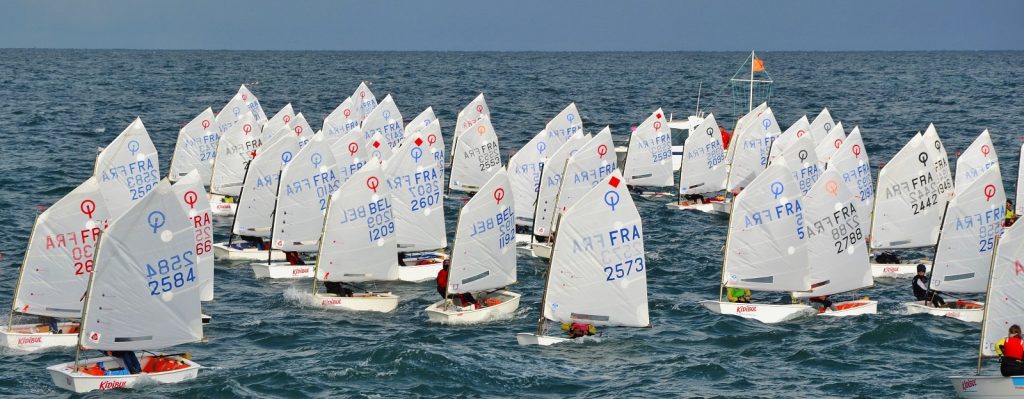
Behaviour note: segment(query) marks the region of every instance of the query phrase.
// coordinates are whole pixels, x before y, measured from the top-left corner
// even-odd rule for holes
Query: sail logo
[[[89,337],[88,337],[90,341],[95,343],[99,343],[101,335],[97,332],[94,331],[89,334]]]
[[[965,379],[961,384],[961,389],[966,392],[969,391],[975,391],[977,386],[977,380],[975,379]]]
[[[109,380],[111,381],[104,381],[100,382],[99,387],[100,390],[124,388],[127,386],[127,381]]]
[[[96,209],[96,206],[94,201],[87,199],[80,202],[80,209],[82,213],[86,215],[91,220]]]
[[[784,191],[784,184],[778,181],[774,181],[770,186],[770,191],[773,195],[775,199],[778,199],[780,196]]]
[[[195,204],[198,202],[198,196],[195,191],[190,190],[184,194],[183,199],[186,204],[190,206],[190,209],[194,209]]]
[[[993,184],[989,184],[984,187],[983,192],[983,193],[986,198],[986,202],[990,202],[991,198],[995,196],[996,192],[996,188]]]
[[[612,211],[615,211],[616,207],[619,203],[621,199],[620,194],[616,191],[612,190],[607,192],[604,196],[604,202],[610,207]]]
[[[854,144],[851,150],[855,157],[858,159],[861,153],[861,146],[858,144]]]
[[[149,225],[153,230],[153,233],[156,234],[159,230],[159,228],[163,227],[166,221],[166,217],[165,214],[159,211],[151,211],[147,217],[147,221]]]

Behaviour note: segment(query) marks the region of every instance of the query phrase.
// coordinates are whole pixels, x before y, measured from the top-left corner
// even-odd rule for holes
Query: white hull
[[[516,233],[515,236],[517,250],[527,252],[531,251],[530,250],[532,239],[532,235],[526,234]]]
[[[521,296],[521,294],[503,290],[485,295],[474,295],[475,300],[483,304],[485,299],[495,297],[501,300],[500,304],[492,306],[463,310],[449,303],[446,308],[445,300],[436,302],[425,309],[430,322],[446,324],[472,324],[485,322],[511,315],[518,309]]]
[[[261,260],[266,261],[268,257],[268,251],[252,248],[238,249],[227,245],[227,243],[213,243],[214,253],[214,258],[220,260],[244,260],[257,261]],[[271,261],[282,261],[286,259],[284,252],[277,250],[270,250],[270,257]]]
[[[713,214],[723,214],[728,215],[730,211],[730,203],[727,202],[717,201],[706,203],[692,203],[684,200],[684,201],[666,204],[667,208],[678,210],[693,210]]]
[[[550,259],[552,248],[551,243],[540,243],[536,242],[532,244],[530,250],[530,254],[535,257]]]
[[[196,378],[201,366],[189,360],[176,357],[172,358],[182,360],[188,366],[181,369],[156,373],[143,373],[132,375],[120,375],[96,376],[73,370],[75,363],[71,362],[51,366],[47,368],[54,384],[61,388],[78,393],[121,388],[131,388],[140,383],[144,382],[149,383],[153,382],[163,384],[180,382]],[[81,362],[80,366],[90,366],[100,361],[104,362],[109,368],[121,367],[120,361],[112,357],[104,357],[85,360]],[[146,355],[139,359],[145,369],[152,356]]]
[[[923,301],[904,303],[908,314],[919,314],[923,313],[935,316],[948,317],[967,322],[976,323],[981,323],[983,316],[984,308],[980,306],[976,308],[938,308],[926,306]],[[972,302],[981,305],[984,303],[976,302]]]
[[[252,263],[251,267],[257,279],[283,279],[310,278],[314,277],[314,265],[292,265],[288,263]]]
[[[835,303],[837,310],[833,311],[829,309],[824,312],[818,313],[818,316],[845,317],[869,314],[877,314],[877,301],[863,299],[855,300]]]
[[[357,293],[350,297],[340,297],[333,294],[316,294],[314,298],[318,307],[333,310],[359,311],[390,312],[397,308],[399,301],[399,297],[388,292],[384,293]]]
[[[80,324],[76,323],[60,323],[59,327],[63,330],[76,332],[64,334],[57,334],[51,333],[46,325],[36,324],[30,324],[14,325],[9,329],[5,327],[0,331],[0,346],[19,352],[33,352],[52,348],[75,347],[78,343],[78,337],[77,328]]]
[[[699,303],[715,313],[726,315],[732,315],[756,320],[765,323],[778,323],[787,321],[802,317],[811,316],[817,313],[816,309],[808,305],[800,304],[770,304],[748,303],[737,303],[706,300]]]
[[[236,203],[227,203],[223,202],[224,196],[217,194],[209,194],[210,202],[210,214],[217,216],[234,216],[236,211],[237,205]]]
[[[917,273],[916,268],[918,264],[925,264],[929,272],[933,261],[922,259],[910,261],[912,263],[887,264],[870,263],[873,278],[913,278]]]
[[[949,377],[958,397],[967,398],[988,398],[992,399],[1001,398],[1019,398],[1024,397],[1024,376],[1007,377],[997,376],[952,376]]]
[[[399,266],[398,279],[401,281],[417,283],[435,280],[439,271],[442,269],[443,264],[439,262],[430,264],[409,266]]]
[[[566,338],[538,335],[531,333],[518,333],[516,336],[518,344],[523,346],[530,345],[548,346],[573,340]]]

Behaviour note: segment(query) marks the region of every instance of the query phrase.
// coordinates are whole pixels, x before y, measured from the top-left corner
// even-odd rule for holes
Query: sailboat
[[[533,216],[533,221],[530,253],[534,256],[546,258],[550,257],[551,245],[549,239],[557,209],[556,205],[558,197],[564,178],[565,165],[570,156],[576,153],[591,140],[590,134],[584,134],[582,130],[579,130],[553,154],[543,168],[539,184],[539,191],[532,210]]]
[[[807,247],[805,220],[801,197],[802,193],[792,173],[795,168],[788,165],[789,161],[784,157],[779,157],[751,182],[734,200],[726,239],[719,300],[704,300],[699,303],[715,313],[750,318],[766,323],[776,323],[815,314],[814,308],[804,304],[776,304],[729,302],[722,299],[725,288],[742,288],[758,291],[807,291],[811,290],[810,269]]]
[[[666,125],[667,119],[660,107],[633,131],[629,138],[628,150],[623,165],[624,183],[633,190],[637,190],[641,187],[665,187],[674,185],[673,178],[671,140],[670,128]],[[660,193],[651,192],[643,194],[647,196],[656,196]]]
[[[551,120],[544,129],[539,132],[508,160],[508,168],[513,194],[516,198],[517,230],[516,241],[520,249],[528,250],[532,237],[528,230],[532,229],[533,223],[532,217],[540,188],[542,170],[548,164],[548,160],[576,131],[582,131],[582,122],[574,102],[570,104]]]
[[[248,163],[240,195],[231,228],[231,236],[227,242],[215,243],[213,247],[217,258],[231,260],[285,260],[285,254],[278,250],[270,250],[262,241],[271,237],[271,230],[277,195],[280,174],[283,166],[290,162],[299,151],[300,140],[290,135],[285,135],[272,143],[259,147],[256,151],[256,156]],[[233,236],[258,238],[259,246],[242,239],[237,239]]]
[[[200,301],[207,302],[214,300],[214,264],[213,237],[213,227],[210,209],[205,189],[202,184],[201,177],[197,170],[193,170],[173,184],[172,188],[187,218],[194,231],[195,245],[194,243],[196,284],[200,287]],[[210,316],[203,314],[203,323],[209,323]]]
[[[810,135],[805,135],[789,143],[790,145],[779,153],[776,152],[777,148],[773,145],[769,158],[770,158],[769,165],[781,159],[785,159],[791,168],[794,180],[801,193],[805,195],[810,189],[820,176],[825,165],[819,161],[814,150],[814,142]]]
[[[811,144],[802,143],[807,146],[813,149],[815,145],[813,139],[810,134],[810,126],[805,114],[771,142],[769,154],[767,158],[768,163],[795,145],[802,140],[809,140]]]
[[[21,352],[29,352],[55,347],[73,347],[77,342],[79,323],[71,320],[57,323],[58,331],[52,331],[48,323],[15,323],[15,314],[54,318],[75,319],[81,316],[82,304],[80,300],[87,287],[89,277],[93,271],[96,246],[100,236],[109,223],[110,213],[100,189],[99,178],[94,175],[38,215],[32,230],[23,262],[14,291],[11,311],[6,328],[0,330],[0,345]]]
[[[389,159],[383,163],[384,178],[380,184],[386,184],[391,194],[396,235],[397,248],[403,259],[398,271],[400,281],[421,282],[435,278],[446,256],[443,251],[447,244],[443,202],[443,186],[444,182],[443,167],[443,142],[439,133],[439,122],[435,119],[429,128],[422,132],[410,133]]]
[[[700,124],[691,129],[684,145],[683,155],[679,171],[678,197],[676,202],[667,204],[668,209],[689,209],[712,213],[727,213],[729,208],[723,197],[704,198],[704,194],[715,193],[725,190],[727,175],[727,167],[725,163],[725,152],[719,127],[713,114],[708,114]]]
[[[793,292],[793,298],[809,298],[839,294],[873,286],[866,245],[867,219],[860,202],[842,181],[843,175],[836,169],[826,169],[801,200],[804,214],[808,258],[810,266],[811,292]],[[834,303],[835,310],[824,308],[820,309],[818,314],[828,316],[847,316],[877,313],[877,301],[862,299]]]
[[[346,135],[353,130],[359,128],[360,120],[355,117],[354,112],[355,104],[351,97],[347,97],[324,119],[321,130],[325,133],[328,139],[333,143],[339,138]]]
[[[385,178],[378,159],[372,159],[330,196],[316,261],[312,297],[317,306],[328,309],[363,311],[390,312],[398,306],[399,297],[389,292],[353,292],[350,297],[319,289],[319,281],[347,283],[396,280],[398,276],[398,264],[396,258],[396,229],[392,212],[393,206],[388,186],[380,182]]]
[[[160,168],[158,155],[147,131],[140,118],[136,119],[108,145],[97,157],[94,171],[107,202],[111,215],[121,215],[150,192],[160,181]]]
[[[455,163],[455,149],[458,143],[459,138],[464,131],[478,122],[483,118],[490,118],[490,111],[483,93],[480,93],[461,110],[457,115],[457,120],[454,128],[452,149],[453,147],[452,157],[449,163],[449,168],[454,167]]]
[[[971,183],[988,169],[994,166],[998,165],[999,161],[990,135],[987,129],[982,132],[962,154],[957,158],[954,182],[954,187],[963,187]]]
[[[857,198],[861,205],[860,209],[867,211],[873,209],[874,195],[874,187],[869,158],[859,128],[855,126],[849,135],[844,139],[839,148],[828,160],[826,169],[836,169],[843,178],[842,181]],[[862,214],[863,221],[870,221],[870,215]]]
[[[621,172],[615,170],[570,207],[560,219],[541,302],[537,329],[535,333],[518,333],[516,337],[520,345],[549,345],[571,341],[567,338],[546,335],[548,321],[559,323],[584,323],[601,326],[650,327],[646,274],[649,266],[645,254],[642,221],[629,192],[626,188]]]
[[[236,206],[234,198],[238,196],[243,182],[246,166],[255,154],[256,149],[262,144],[261,135],[261,128],[251,113],[241,113],[237,122],[221,133],[211,173],[210,194],[211,208],[216,216],[230,216],[234,214]],[[221,204],[230,204],[225,206]]]
[[[350,97],[353,101],[353,118],[358,121],[363,121],[365,118],[378,104],[375,96],[365,82],[360,82],[360,84]]]
[[[201,181],[205,186],[209,185],[215,155],[220,136],[213,127],[214,115],[212,109],[208,107],[180,129],[171,161],[168,176],[172,183],[182,178],[194,169],[199,172]]]
[[[846,138],[845,130],[841,122],[837,122],[828,132],[822,141],[818,143],[815,149],[819,160],[823,162],[828,162],[832,155],[838,151]]]
[[[735,196],[739,192],[767,167],[769,153],[776,138],[782,134],[771,108],[766,106],[762,110],[760,106],[741,118],[738,123],[728,151],[726,155],[726,160],[729,165],[729,171],[727,180],[726,189]]]
[[[555,234],[559,225],[559,220],[564,214],[593,188],[601,183],[617,169],[617,157],[609,154],[609,149],[613,148],[613,144],[610,127],[606,126],[600,131],[575,153],[571,154],[565,164],[564,170],[554,206],[556,211],[551,228],[551,234]]]
[[[995,346],[1001,338],[1005,338],[1010,325],[1019,324],[1024,311],[1024,282],[1019,278],[1024,262],[1024,228],[1017,224],[1005,230],[1001,238],[995,240],[993,257],[991,262],[989,276],[985,279],[988,288],[985,300],[986,304],[981,321],[980,343],[978,349],[978,360],[977,375],[958,375],[949,377],[957,395],[966,398],[1019,398],[1024,387],[1024,376],[1004,377],[1000,375],[982,375],[984,358],[995,358],[997,354]]]
[[[974,181],[963,187],[958,187],[954,196],[946,206],[935,251],[935,259],[929,283],[929,290],[946,293],[983,293],[987,290],[988,273],[995,238],[1002,234],[1006,199],[998,163],[985,171]],[[904,303],[909,314],[923,313],[954,318],[969,322],[980,322],[983,315],[983,303],[967,300],[955,300],[945,308],[930,307],[923,301]]]
[[[325,213],[330,195],[341,185],[337,164],[330,147],[322,132],[313,136],[305,146],[295,155],[294,159],[282,168],[277,193],[277,198],[272,225],[271,240],[271,248],[279,250],[311,253],[317,251],[323,227]],[[250,264],[257,278],[306,278],[313,277],[313,268],[308,265],[283,263],[262,262]]]
[[[152,193],[139,201],[105,230],[96,251],[95,267],[89,282],[84,306],[81,313],[82,324],[78,339],[80,349],[75,361],[47,367],[55,386],[78,393],[117,388],[130,388],[142,382],[174,383],[196,378],[201,365],[189,360],[187,355],[163,355],[146,352],[141,358],[142,374],[129,374],[124,371],[126,365],[114,357],[79,359],[81,350],[120,351],[152,351],[201,340],[203,336],[200,305],[200,287],[197,275],[194,229],[169,182],[164,181],[155,186]]]
[[[917,134],[879,171],[874,206],[871,216],[869,243],[869,250],[902,249],[932,247],[937,243],[943,211],[953,189],[953,183],[945,150],[933,125],[929,125],[924,135]],[[931,261],[917,259],[906,263],[894,264],[872,264],[873,278],[908,278],[916,275],[916,264],[924,264],[930,268]]]
[[[404,137],[404,123],[400,112],[391,95],[389,94],[371,111],[367,115],[360,125],[366,139],[369,140],[376,134],[380,134],[384,142],[390,148],[396,148],[400,143]]]
[[[504,288],[517,282],[514,203],[507,172],[501,167],[479,190],[480,194],[470,198],[460,211],[447,282],[446,293],[450,295],[472,294],[479,306],[464,306],[455,303],[450,299],[443,299],[427,307],[425,311],[430,322],[450,324],[472,324],[509,316],[518,308],[521,295]]]
[[[267,117],[256,96],[243,84],[227,104],[216,114],[213,124],[213,128],[223,139],[233,127],[240,128],[240,124],[250,123],[250,133],[267,122]],[[219,155],[215,155],[214,164],[211,168],[211,178],[210,183],[211,189],[210,196],[211,208],[216,216],[229,216],[234,214],[235,207],[234,202],[212,189],[213,180],[216,175],[216,163]],[[221,146],[218,140],[217,149],[217,154],[221,151]],[[237,148],[232,145],[224,148]]]
[[[815,145],[825,142],[827,137],[833,134],[833,128],[840,126],[833,118],[827,107],[824,107],[819,113],[808,125],[809,131],[814,141]]]
[[[473,124],[458,135],[453,147],[453,158],[448,187],[451,190],[460,191],[471,194],[477,192],[483,184],[487,182],[497,170],[503,167],[501,159],[498,138],[489,118],[482,116]]]

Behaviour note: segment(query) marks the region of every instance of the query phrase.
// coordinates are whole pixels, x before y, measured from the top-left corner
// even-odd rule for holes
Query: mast
[[[947,202],[943,212],[943,216],[940,222],[940,227],[938,235],[935,246],[935,255],[932,260],[932,267],[931,274],[933,274],[935,270],[937,264],[939,245],[941,241],[942,231],[942,227],[946,218],[948,210],[949,203]],[[928,287],[931,291],[932,283],[931,285],[932,280],[929,276]],[[927,302],[925,305],[927,306]]]
[[[269,266],[272,262],[272,258],[274,230],[273,226],[276,219],[277,208],[279,192],[280,188],[280,182],[283,170],[279,172],[277,183],[278,181],[277,194],[275,197],[275,202],[274,210],[272,214],[271,223],[271,233],[268,244],[269,244],[267,251],[267,263]]]
[[[981,324],[981,333],[979,341],[979,347],[977,363],[977,375],[981,375],[983,357],[984,339],[987,325],[985,321],[987,320],[990,307],[987,305],[991,303],[991,287],[994,276],[994,269],[997,258],[998,245],[1002,235],[997,235],[994,240],[993,251],[991,257],[988,284],[987,283],[985,302],[986,306],[983,307],[983,316]]]
[[[551,234],[551,246],[552,246],[548,262],[548,267],[545,273],[545,282],[541,297],[540,311],[536,335],[540,336],[543,335],[543,328],[545,319],[544,315],[544,311],[546,307],[546,296],[550,282],[551,273],[553,261],[555,258],[555,247],[554,243],[555,235]],[[562,219],[558,218],[557,224],[561,223]]]
[[[18,279],[16,283],[15,290],[12,299],[11,309],[9,314],[8,327],[8,332],[12,331],[13,321],[13,317],[15,312],[15,308],[20,290],[20,286],[24,273],[29,253],[32,247],[32,239],[39,222],[38,220],[41,213],[36,216],[30,236],[27,248],[25,252],[22,265],[20,269]]]
[[[86,331],[87,315],[88,307],[91,301],[91,297],[97,270],[95,267],[95,260],[94,262],[94,268],[90,275],[89,281],[85,293],[83,293],[83,301],[82,314],[78,334],[78,345],[76,345],[75,364],[75,370],[78,370],[79,366],[80,356],[82,349],[82,338]],[[101,248],[101,242],[103,239],[104,235],[102,235],[97,239],[96,246],[96,252],[94,255],[94,259],[99,259],[98,255],[99,255]]]
[[[725,242],[723,246],[723,256],[721,278],[724,281],[726,271],[726,261],[730,239],[732,232],[731,228],[727,227],[727,233]],[[727,226],[731,226],[732,219],[734,215],[735,211],[736,198],[739,194],[734,194],[733,199],[730,204],[729,220]],[[725,288],[725,282],[720,280],[720,295],[719,302],[722,302],[722,300]]]
[[[694,116],[699,116],[700,112],[700,100],[702,85],[702,81],[703,80],[699,81],[697,102]]]
[[[878,203],[879,202],[877,198],[880,185],[880,179],[876,178],[875,180],[874,195],[876,197],[872,202],[872,207],[869,220],[867,245],[869,258],[873,253],[872,243],[871,237],[874,231],[875,216]],[[879,168],[879,176],[881,172],[884,165]]]
[[[751,64],[749,86],[748,109],[748,114],[752,109],[753,90],[754,78],[754,63],[756,59],[756,56],[753,50],[751,53]]]
[[[250,160],[247,164],[246,162],[245,170],[243,174],[242,186],[240,187],[240,191],[237,200],[235,201],[236,207],[231,227],[229,231],[229,236],[228,245],[231,246],[233,236],[235,235],[233,231],[235,226],[237,222],[237,213],[241,205],[240,201],[245,187],[244,182],[246,181],[249,170],[252,160]]]
[[[314,297],[316,295],[319,287],[317,278],[319,266],[321,258],[319,255],[322,251],[324,243],[323,236],[324,238],[329,224],[329,213],[331,209],[331,202],[330,197],[327,202],[327,207],[325,211],[324,219],[325,221],[322,229],[317,252],[318,255],[314,265],[314,271],[312,293]]]

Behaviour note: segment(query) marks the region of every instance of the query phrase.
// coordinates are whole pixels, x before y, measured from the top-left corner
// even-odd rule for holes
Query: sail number
[[[182,287],[187,284],[196,282],[196,278],[193,266],[194,262],[193,258],[194,254],[192,250],[188,250],[180,254],[177,254],[165,259],[161,259],[153,264],[146,264],[148,285],[151,295],[155,296]]]
[[[410,203],[411,211],[424,210],[440,204],[440,190],[438,182],[436,180],[408,187],[409,192],[412,196]]]
[[[642,256],[634,259],[629,259],[611,266],[605,266],[603,269],[606,274],[606,281],[614,281],[618,279],[622,279],[628,276],[633,272],[641,273],[645,271],[644,260]]]

